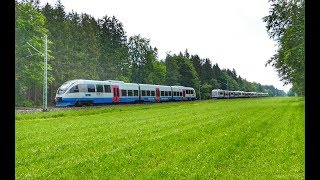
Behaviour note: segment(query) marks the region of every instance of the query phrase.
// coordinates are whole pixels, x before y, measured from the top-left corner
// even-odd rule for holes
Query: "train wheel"
[[[76,107],[81,107],[81,105],[82,107],[81,102],[77,101],[75,104]]]

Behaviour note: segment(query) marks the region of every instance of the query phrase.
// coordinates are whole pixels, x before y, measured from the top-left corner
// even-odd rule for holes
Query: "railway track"
[[[112,104],[94,105],[89,106],[75,107],[74,106],[70,107],[59,107],[51,106],[47,108],[47,111],[54,111],[70,109],[80,109],[97,108],[115,107],[120,106],[128,106],[143,105],[147,105],[154,104],[156,103],[148,102],[143,102],[139,103],[126,103]],[[40,112],[44,111],[43,110],[42,107],[15,107],[15,112],[22,113]],[[172,103],[170,102],[160,102],[163,103]]]

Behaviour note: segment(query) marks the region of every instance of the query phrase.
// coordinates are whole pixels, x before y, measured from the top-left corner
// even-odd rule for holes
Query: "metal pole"
[[[201,81],[199,81],[199,100],[201,100],[201,90],[200,85],[201,87]]]
[[[45,44],[44,59],[44,78],[43,93],[43,111],[47,111],[47,35],[45,35]]]
[[[228,83],[228,79],[227,82],[227,90],[229,91]]]
[[[228,94],[228,100],[230,98],[230,94],[228,84],[228,78],[227,80],[227,88],[228,92],[229,96]]]

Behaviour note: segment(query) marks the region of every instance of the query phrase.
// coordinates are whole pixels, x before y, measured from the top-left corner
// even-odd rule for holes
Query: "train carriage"
[[[74,80],[68,81],[61,86],[57,91],[55,100],[56,102],[56,106],[74,106],[89,105],[95,103],[95,104],[104,103],[112,103],[113,101],[113,95],[111,91],[112,83],[104,81],[96,81],[77,79],[79,80]]]
[[[233,91],[229,91],[229,98],[235,98],[235,92]]]
[[[173,95],[172,93],[173,99],[175,101],[182,101],[183,99],[183,86],[171,86],[172,90]]]
[[[139,85],[136,83],[120,83],[118,89],[119,87],[119,96],[118,98],[114,92],[113,97],[114,98],[113,102],[117,102],[117,100],[115,100],[119,98],[118,102],[129,103],[135,102],[139,101]],[[115,84],[114,87],[116,86]]]
[[[172,101],[173,99],[172,97],[173,93],[172,95],[172,90],[171,86],[158,85],[160,93],[160,101]]]
[[[105,81],[85,80],[79,79],[75,80],[69,81],[65,83],[58,89],[55,100],[56,102],[56,106],[78,106],[96,104],[106,104],[124,102],[134,102],[139,100],[138,92],[139,88],[138,84],[134,83],[125,83],[122,81],[117,81],[109,80]]]
[[[196,94],[194,88],[190,87],[183,87],[183,90],[185,90],[185,95],[186,93],[185,97],[186,96],[185,100],[189,101],[190,100],[196,100]]]
[[[218,89],[213,89],[211,93],[211,97],[215,99],[220,99],[225,97],[225,93],[224,90]]]

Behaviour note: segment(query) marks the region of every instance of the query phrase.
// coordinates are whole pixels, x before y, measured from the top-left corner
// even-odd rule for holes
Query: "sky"
[[[269,38],[266,29],[266,23],[261,19],[269,14],[270,3],[266,0],[198,0],[93,0],[60,0],[66,12],[74,11],[80,13],[86,13],[92,16],[96,19],[100,19],[106,16],[114,16],[122,23],[128,37],[140,34],[141,37],[149,39],[151,47],[158,47],[158,59],[165,59],[167,53],[176,54],[183,52],[188,49],[189,54],[197,54],[201,59],[209,58],[213,64],[218,63],[220,68],[235,69],[237,74],[248,81],[259,83],[263,85],[272,85],[278,89],[283,90],[286,92],[293,86],[289,85],[284,86],[277,74],[276,70],[271,65],[265,66],[266,62],[276,53],[277,45],[275,41]],[[40,0],[40,7],[47,3],[54,5],[58,0]]]

